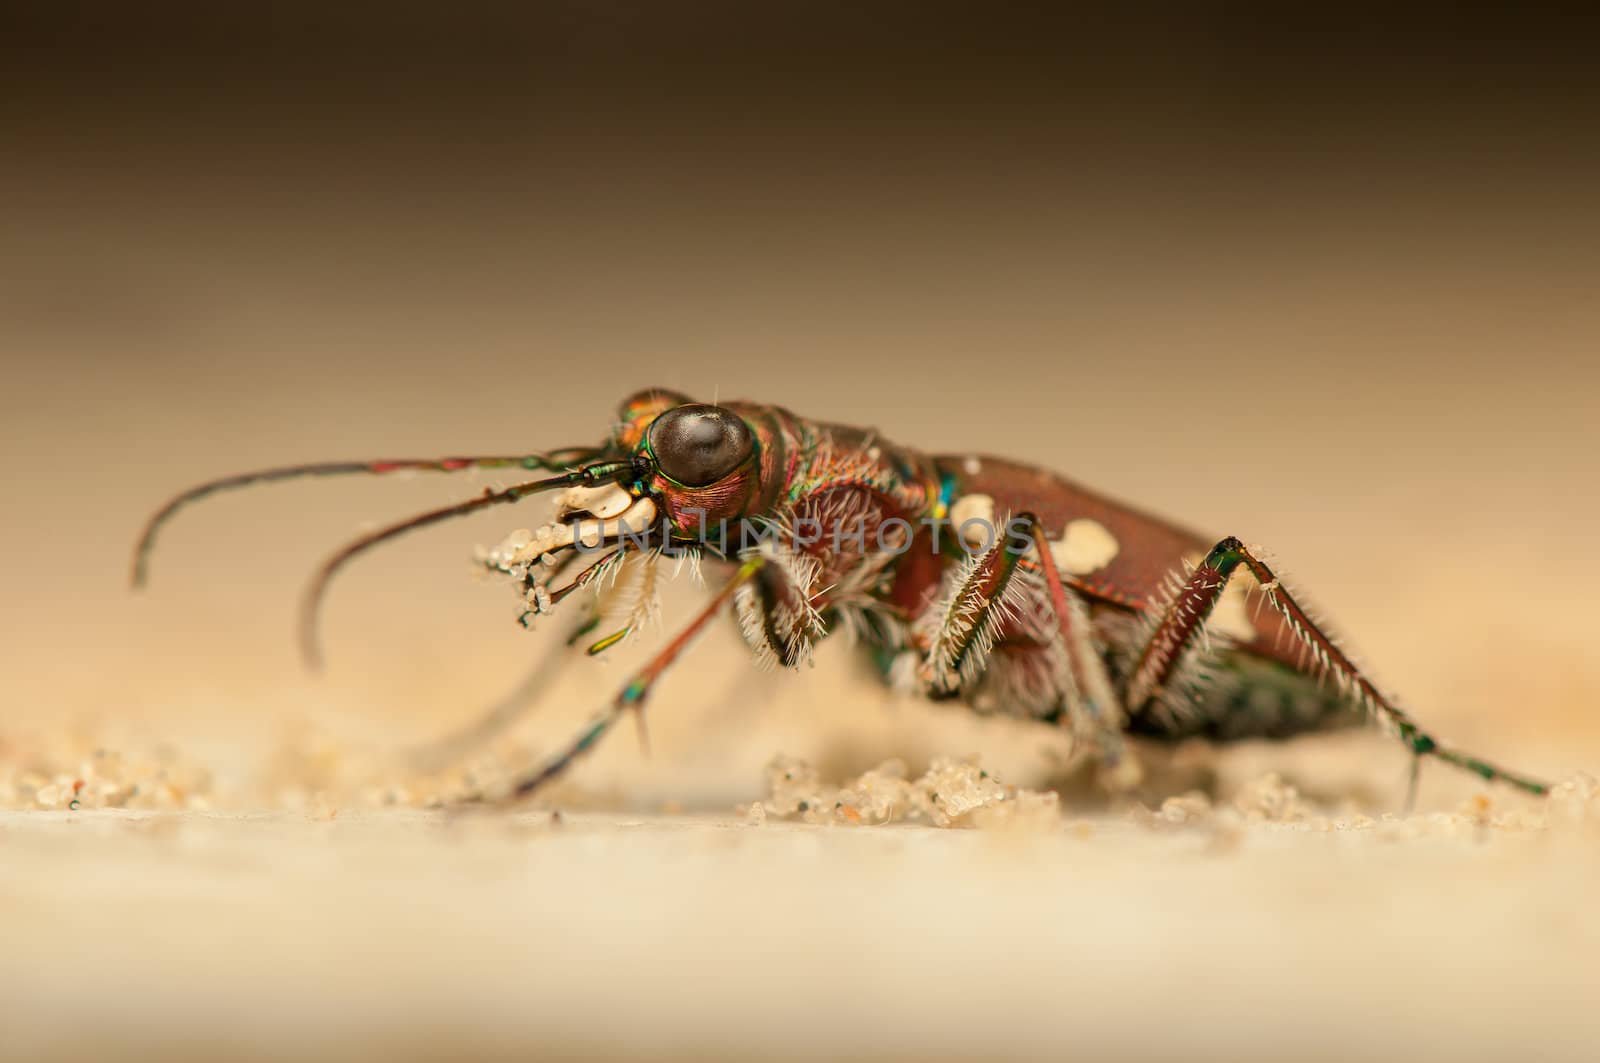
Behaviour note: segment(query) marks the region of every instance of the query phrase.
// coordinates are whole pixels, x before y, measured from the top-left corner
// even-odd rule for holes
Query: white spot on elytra
[[[973,476],[979,475],[982,470],[982,465],[980,459],[975,456],[969,456],[964,459],[962,466],[963,471],[966,475]]]
[[[968,494],[960,497],[952,505],[950,511],[951,525],[957,529],[968,543],[980,547],[992,542],[997,533],[995,527],[995,507],[993,497],[983,494]]]
[[[1052,557],[1058,568],[1072,575],[1087,575],[1101,570],[1120,553],[1120,544],[1112,533],[1098,521],[1081,517],[1067,524],[1060,539],[1050,542]]]

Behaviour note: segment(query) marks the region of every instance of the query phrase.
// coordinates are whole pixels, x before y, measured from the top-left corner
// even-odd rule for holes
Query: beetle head
[[[616,441],[629,449],[640,475],[624,488],[635,496],[656,499],[672,537],[679,542],[705,538],[723,523],[747,517],[753,500],[759,495],[761,438],[756,427],[736,408],[695,402],[678,393],[650,390],[624,400]]]

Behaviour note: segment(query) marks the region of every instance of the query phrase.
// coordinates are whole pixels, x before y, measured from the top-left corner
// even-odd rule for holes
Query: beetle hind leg
[[[1150,709],[1174,680],[1186,658],[1205,637],[1205,624],[1232,578],[1242,569],[1255,577],[1264,603],[1280,616],[1285,628],[1300,646],[1307,673],[1331,679],[1343,700],[1362,709],[1385,730],[1399,738],[1413,754],[1413,790],[1416,766],[1429,755],[1492,782],[1500,782],[1534,795],[1548,794],[1549,785],[1439,742],[1389,697],[1381,692],[1294,596],[1258,555],[1234,536],[1219,541],[1189,575],[1177,585],[1151,629],[1131,671],[1125,690],[1126,704],[1135,715]]]

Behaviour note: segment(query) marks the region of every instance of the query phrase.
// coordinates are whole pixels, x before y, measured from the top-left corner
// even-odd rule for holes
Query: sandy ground
[[[708,817],[526,814],[460,822],[406,810],[319,818],[290,815],[9,813],[0,819],[6,940],[0,973],[7,1014],[2,1044],[8,1058],[300,1058],[346,1052],[369,1058],[554,1057],[993,1058],[1045,1053],[1104,1059],[1591,1058],[1600,1025],[1592,1006],[1600,917],[1593,895],[1600,857],[1594,805],[1587,826],[1487,827],[1444,816],[1353,826],[1201,821],[1162,829],[1114,817],[1088,818],[1051,831],[946,831],[924,826],[858,830]]]
[[[78,810],[0,812],[0,905],[6,929],[0,984],[8,1012],[0,1047],[8,1058],[716,1058],[1004,1058],[1063,1053],[1106,1059],[1591,1058],[1600,1027],[1591,1005],[1600,928],[1600,785],[1579,776],[1546,801],[1476,794],[1452,811],[1404,816],[1325,807],[1269,774],[1214,802],[1198,792],[1081,815],[1055,795],[1001,784],[976,764],[943,760],[920,778],[893,763],[838,787],[795,758],[774,760],[763,795],[729,815],[503,810],[462,813],[341,806],[325,792],[304,812],[202,812],[209,783],[183,762],[120,762],[114,772],[103,757],[83,764],[86,780],[11,782],[10,798],[58,804],[80,794]],[[190,805],[184,812],[81,807],[99,801]]]

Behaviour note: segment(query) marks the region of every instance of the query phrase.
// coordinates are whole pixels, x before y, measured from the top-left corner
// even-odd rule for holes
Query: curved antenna
[[[381,475],[399,471],[414,470],[452,472],[468,469],[518,468],[531,471],[559,468],[591,460],[599,454],[599,448],[583,447],[515,456],[469,456],[428,459],[394,459],[311,463],[272,468],[215,479],[183,491],[166,502],[145,524],[132,555],[130,583],[136,590],[147,583],[149,559],[160,531],[177,512],[192,503],[217,493],[262,484],[301,478],[361,474]]]
[[[306,590],[302,603],[300,627],[302,653],[308,667],[318,670],[322,663],[318,626],[320,607],[331,579],[350,560],[374,546],[417,529],[497,505],[517,502],[535,493],[578,484],[592,485],[630,475],[633,470],[632,461],[624,460],[593,463],[558,476],[525,482],[497,491],[487,489],[477,498],[427,512],[360,537],[339,550],[320,566]]]

